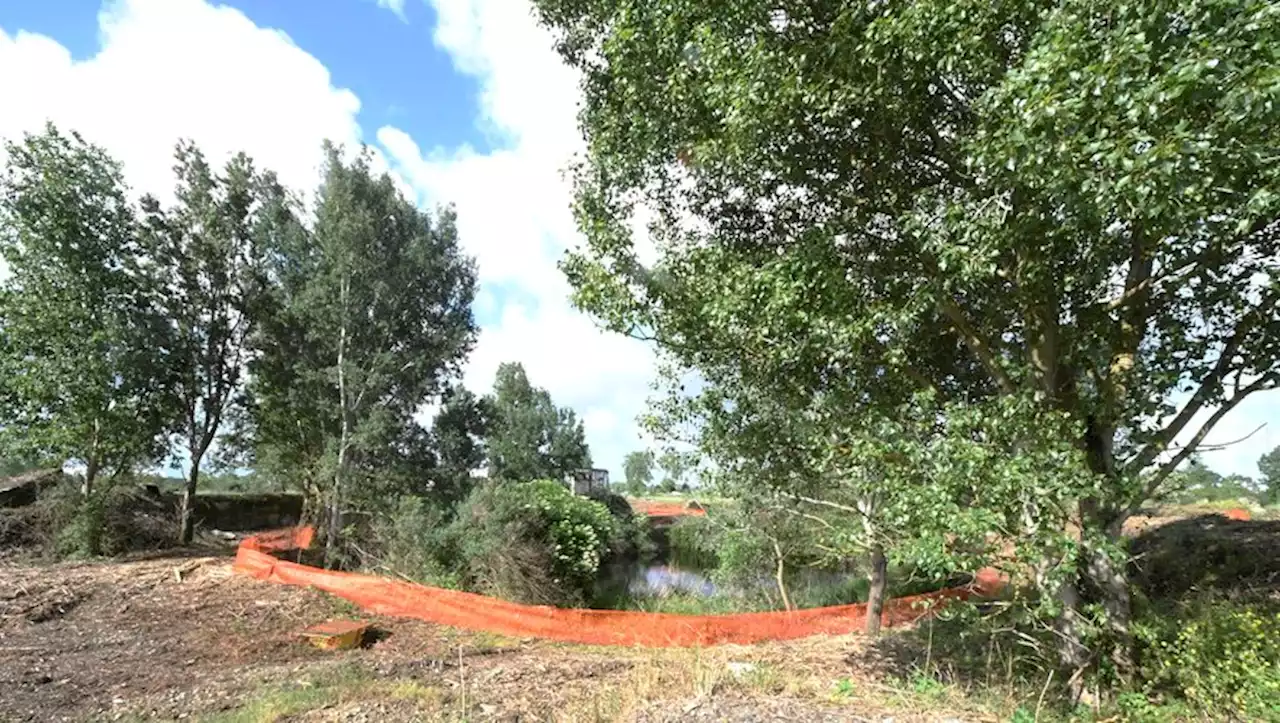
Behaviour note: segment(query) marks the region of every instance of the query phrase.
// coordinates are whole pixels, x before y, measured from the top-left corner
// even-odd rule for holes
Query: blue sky
[[[219,4],[235,8],[259,26],[283,30],[297,45],[323,61],[332,75],[334,84],[356,90],[363,104],[356,118],[366,129],[396,124],[411,135],[448,147],[469,144],[484,152],[502,143],[496,134],[482,132],[477,124],[479,84],[476,78],[456,71],[451,56],[433,43],[432,33],[438,18],[434,7],[422,2],[410,3],[403,11],[403,18],[370,0],[341,0],[319,4],[273,0],[230,0]],[[68,49],[75,60],[89,60],[99,49],[98,12],[103,5],[102,0],[7,0],[0,4],[0,27],[39,33],[52,37]]]
[[[296,189],[315,188],[321,140],[371,144],[378,163],[398,178],[405,193],[424,205],[455,203],[463,246],[478,259],[482,287],[475,308],[482,333],[464,379],[476,391],[487,391],[499,362],[524,362],[532,380],[583,416],[595,460],[619,476],[624,453],[647,445],[635,425],[656,372],[651,348],[602,331],[568,304],[569,290],[555,263],[579,240],[569,212],[570,195],[562,170],[582,145],[576,126],[577,78],[551,51],[551,38],[534,23],[526,0],[0,0],[0,138],[13,138],[50,120],[83,133],[122,161],[133,188],[162,195],[171,187],[171,149],[178,138],[192,138],[214,157],[244,150]],[[1249,398],[1219,424],[1206,442],[1245,441],[1204,455],[1209,465],[1225,473],[1257,474],[1256,458],[1280,443],[1280,391]]]
[[[643,446],[634,418],[642,411],[654,370],[652,351],[636,342],[603,333],[568,304],[568,289],[555,264],[578,239],[569,212],[569,190],[561,172],[581,144],[575,123],[577,79],[552,52],[550,37],[534,24],[527,0],[222,0],[0,0],[0,137],[14,138],[49,121],[78,130],[122,161],[128,181],[137,192],[168,193],[173,143],[191,137],[215,158],[243,149],[297,189],[315,188],[322,139],[372,146],[378,164],[398,178],[405,193],[424,205],[455,203],[463,246],[478,259],[482,287],[475,308],[482,335],[464,376],[470,388],[486,391],[499,362],[522,361],[532,380],[583,416],[595,460],[619,476],[624,453]]]

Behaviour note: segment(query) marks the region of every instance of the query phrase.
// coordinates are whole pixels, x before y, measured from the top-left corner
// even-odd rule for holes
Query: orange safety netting
[[[234,570],[261,580],[284,584],[312,587],[348,600],[372,613],[413,618],[465,629],[486,631],[516,637],[535,637],[584,644],[661,647],[696,646],[792,639],[820,634],[845,634],[863,629],[866,605],[854,604],[785,612],[768,612],[702,616],[610,610],[571,609],[524,605],[476,594],[437,588],[364,574],[325,570],[279,559],[268,553],[308,548],[315,533],[310,527],[250,536],[239,545]],[[913,622],[927,614],[932,603],[992,592],[1001,584],[995,571],[983,571],[974,586],[894,599],[885,603],[882,620],[885,627]]]
[[[703,516],[707,513],[697,502],[686,503],[657,501],[641,499],[632,499],[627,500],[635,513],[652,517]]]

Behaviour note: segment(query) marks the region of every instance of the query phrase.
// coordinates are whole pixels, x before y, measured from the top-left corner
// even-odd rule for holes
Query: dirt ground
[[[915,710],[906,695],[897,703],[856,635],[746,647],[730,646],[700,650],[661,650],[594,648],[465,632],[417,621],[364,616],[344,602],[315,591],[260,582],[232,573],[230,556],[217,556],[158,556],[146,559],[37,566],[12,560],[0,561],[0,721],[165,720],[244,721],[545,721],[916,721],[997,719],[980,711]],[[335,617],[364,619],[374,624],[373,640],[361,650],[323,652],[302,642],[297,633],[308,625]],[[856,692],[876,690],[874,705]]]
[[[232,543],[211,543],[196,553],[162,553],[86,563],[42,564],[0,554],[0,721],[119,721],[188,720],[215,723],[274,721],[876,721],[997,721],[1027,702],[963,690],[940,690],[912,677],[909,665],[887,653],[903,638],[895,633],[875,647],[856,635],[747,646],[660,650],[591,647],[462,631],[419,621],[364,615],[346,602],[317,591],[256,581],[231,572]],[[1280,521],[1238,522],[1215,516],[1184,518],[1157,516],[1139,521],[1138,580],[1195,589],[1227,581],[1273,589],[1280,581],[1273,545],[1280,539]],[[298,634],[306,626],[333,618],[368,620],[374,630],[364,648],[341,652],[321,651],[306,644]],[[1183,569],[1214,573],[1213,579],[1174,573]]]

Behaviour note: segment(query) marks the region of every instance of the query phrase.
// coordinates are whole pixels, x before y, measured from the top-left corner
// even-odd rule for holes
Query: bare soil
[[[704,650],[661,650],[594,648],[460,631],[418,621],[362,615],[344,602],[320,592],[259,582],[233,573],[226,553],[50,565],[0,559],[0,721],[167,720],[415,721],[420,720],[518,721],[762,721],[771,720],[839,721],[996,720],[981,713],[921,711],[887,702],[886,696],[849,696],[848,691],[886,689],[860,637],[849,636],[745,647],[729,646]],[[336,617],[370,620],[375,631],[365,648],[335,653],[310,647],[297,635],[306,626]],[[845,696],[832,693],[843,681]]]

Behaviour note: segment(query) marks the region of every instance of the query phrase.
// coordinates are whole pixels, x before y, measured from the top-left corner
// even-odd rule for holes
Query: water
[[[602,607],[690,613],[707,612],[730,612],[776,609],[782,605],[773,576],[763,575],[757,579],[722,585],[711,579],[710,571],[675,565],[668,562],[634,560],[619,563],[606,570],[597,589],[596,604]],[[788,573],[788,590],[794,603],[801,607],[814,607],[858,601],[864,593],[865,581],[859,576],[849,573],[802,568]]]
[[[712,598],[720,592],[717,586],[701,573],[696,571],[681,569],[672,565],[662,564],[639,564],[632,570],[626,584],[628,594],[634,597],[665,597],[676,593]]]

